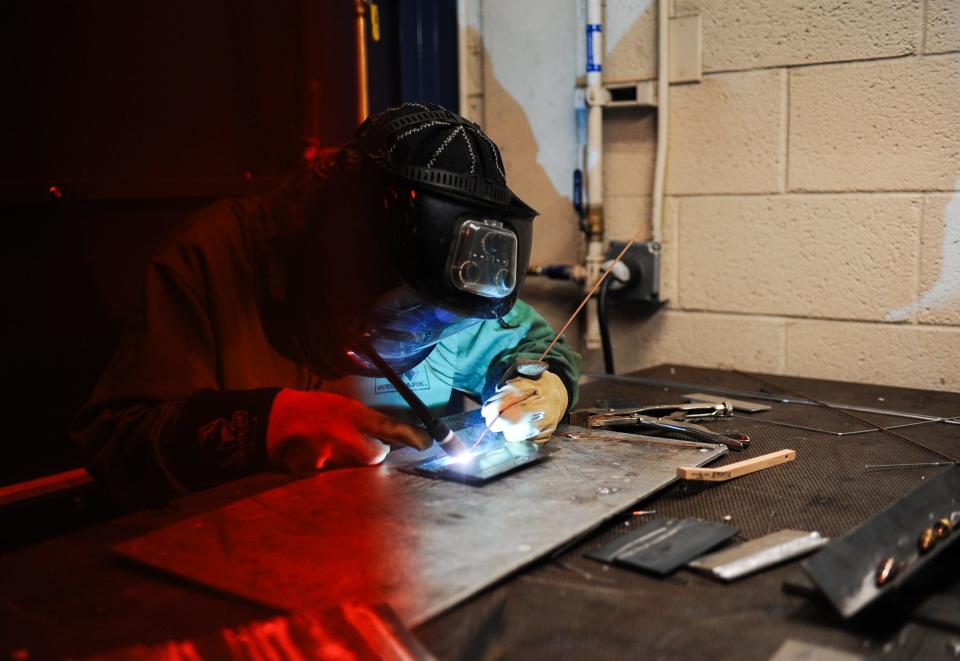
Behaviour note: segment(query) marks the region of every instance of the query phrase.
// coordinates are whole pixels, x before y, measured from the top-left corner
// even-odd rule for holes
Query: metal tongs
[[[627,426],[653,430],[678,432],[709,443],[724,445],[732,449],[746,449],[750,443],[749,437],[742,433],[720,434],[689,420],[714,420],[732,415],[733,407],[729,402],[709,403],[694,402],[670,405],[657,405],[619,409],[588,408],[575,410],[570,413],[570,424],[593,429],[606,429]]]

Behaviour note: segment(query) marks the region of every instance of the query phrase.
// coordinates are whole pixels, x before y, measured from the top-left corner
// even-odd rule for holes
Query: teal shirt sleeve
[[[453,387],[484,401],[493,393],[503,373],[518,359],[538,359],[553,338],[554,331],[542,316],[526,303],[520,300],[502,320],[487,320],[440,343],[431,357],[449,374],[453,374]],[[569,407],[574,406],[578,395],[578,380],[581,368],[581,357],[561,338],[545,358],[552,372],[559,376],[567,388]]]

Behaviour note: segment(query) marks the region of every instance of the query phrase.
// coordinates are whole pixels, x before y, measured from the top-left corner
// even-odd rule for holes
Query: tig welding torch
[[[366,337],[359,339],[361,350],[370,361],[394,387],[410,407],[423,424],[430,435],[440,446],[444,452],[452,457],[456,457],[466,450],[466,447],[456,434],[442,421],[430,413],[429,409],[423,402],[403,380],[375,350]]]

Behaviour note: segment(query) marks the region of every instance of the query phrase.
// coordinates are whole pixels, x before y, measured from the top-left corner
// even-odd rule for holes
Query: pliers
[[[713,420],[731,415],[733,408],[727,401],[718,403],[688,403],[669,405],[658,405],[618,409],[589,408],[575,410],[570,413],[570,423],[577,426],[595,429],[599,428],[604,429],[625,426],[664,431],[671,431],[685,434],[699,440],[715,444],[722,444],[732,449],[746,449],[750,443],[749,437],[741,433],[720,434],[688,420]]]

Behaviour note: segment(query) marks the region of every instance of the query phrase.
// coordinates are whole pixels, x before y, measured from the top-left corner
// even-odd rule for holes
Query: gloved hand
[[[271,464],[299,474],[312,472],[328,466],[359,465],[372,465],[381,463],[390,449],[383,441],[414,447],[421,450],[429,448],[432,442],[426,432],[377,412],[352,399],[331,393],[283,389],[277,394],[271,409],[267,427],[267,455]]]
[[[567,391],[563,382],[556,374],[546,371],[537,379],[522,377],[513,378],[500,388],[484,403],[481,412],[491,431],[502,432],[507,440],[511,442],[530,440],[537,442],[545,442],[556,429],[557,425],[567,409],[568,399]]]

